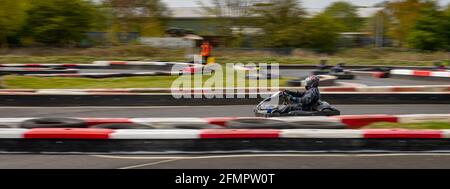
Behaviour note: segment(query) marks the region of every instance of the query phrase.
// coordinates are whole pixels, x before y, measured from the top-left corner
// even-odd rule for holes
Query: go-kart
[[[328,103],[324,101],[319,101],[312,109],[312,111],[295,110],[291,111],[286,111],[290,106],[295,103],[288,99],[291,96],[283,91],[280,91],[265,99],[257,105],[254,111],[256,117],[270,117],[293,116],[329,116],[340,115],[340,111],[335,108]]]

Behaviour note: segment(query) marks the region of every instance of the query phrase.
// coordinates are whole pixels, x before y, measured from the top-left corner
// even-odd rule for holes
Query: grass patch
[[[3,87],[9,89],[81,89],[104,88],[170,88],[172,84],[179,76],[152,76],[132,77],[116,78],[96,79],[84,78],[48,77],[42,77],[20,76],[10,75],[1,77]],[[286,81],[290,78],[283,78],[275,81],[275,82],[279,82],[280,86],[285,86]],[[205,81],[211,78],[211,76],[203,76],[202,80]],[[234,86],[238,86],[239,80],[235,79]],[[249,86],[248,79],[244,86]],[[196,86],[192,81],[190,86]],[[268,80],[266,81],[269,83],[272,81]],[[224,86],[226,86],[225,82]]]
[[[425,123],[375,123],[368,126],[364,127],[364,129],[388,129],[392,128],[407,129],[450,129],[450,123],[448,122],[427,122]]]

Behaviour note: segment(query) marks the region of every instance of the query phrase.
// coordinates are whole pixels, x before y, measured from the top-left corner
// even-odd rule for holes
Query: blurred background
[[[0,55],[40,56],[85,56],[85,58],[40,60],[44,62],[88,62],[99,57],[133,57],[138,60],[142,57],[156,57],[169,60],[178,60],[190,53],[194,53],[204,40],[210,41],[214,48],[213,55],[220,57],[239,55],[247,57],[278,56],[310,57],[333,56],[352,58],[380,59],[385,58],[419,61],[448,60],[450,45],[450,11],[449,0],[398,0],[386,1],[374,0],[370,1],[354,0],[338,1],[326,0],[149,0],[0,0]],[[2,56],[0,62],[9,63],[18,62],[14,58]],[[28,63],[38,61],[29,59]]]

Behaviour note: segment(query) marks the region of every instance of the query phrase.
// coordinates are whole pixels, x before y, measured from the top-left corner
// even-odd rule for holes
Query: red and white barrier
[[[157,129],[147,130],[122,130],[100,129],[0,129],[0,139],[87,139],[91,140],[100,139],[109,139],[122,140],[129,139],[156,140],[163,139],[167,140],[186,139],[277,139],[341,139],[431,139],[450,139],[450,130],[416,130],[394,129],[344,130],[312,130],[304,129],[282,130],[263,130],[259,129],[251,130],[230,130],[226,129],[204,130],[161,130]]]
[[[327,117],[297,117],[259,118],[284,121],[290,124],[311,124],[312,121],[322,122],[344,123],[350,129],[239,129],[205,129],[201,130],[185,129],[154,129],[142,130],[138,129],[126,130],[121,129],[115,130],[110,129],[78,128],[73,129],[55,128],[24,129],[18,128],[21,122],[33,118],[0,118],[0,125],[6,125],[14,128],[0,129],[0,139],[13,139],[17,138],[24,139],[250,139],[259,138],[263,139],[284,138],[450,138],[450,130],[416,130],[394,129],[358,129],[370,124],[380,122],[405,123],[412,123],[436,121],[443,122],[450,122],[450,114],[419,114],[415,115],[354,115]],[[116,123],[131,123],[144,125],[185,124],[183,125],[196,124],[211,124],[224,126],[226,121],[236,119],[242,119],[235,117],[220,117],[218,118],[113,118],[77,118],[85,121],[87,127],[95,126],[93,125]]]
[[[444,71],[435,71],[421,70],[417,70],[399,69],[394,69],[390,71],[391,76],[392,75],[404,75],[422,77],[439,77],[450,78],[450,71],[446,70]]]

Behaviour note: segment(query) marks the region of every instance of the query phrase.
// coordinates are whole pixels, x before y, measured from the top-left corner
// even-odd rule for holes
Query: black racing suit
[[[318,87],[311,87],[313,88],[309,88],[306,92],[301,92],[285,91],[287,94],[291,96],[291,100],[295,103],[284,110],[283,113],[287,113],[287,112],[299,110],[306,111],[313,111],[313,107],[319,102],[320,98],[320,92]]]
[[[344,72],[344,68],[343,68],[339,66],[334,66],[336,67],[331,68],[331,72],[334,73],[340,73]]]

